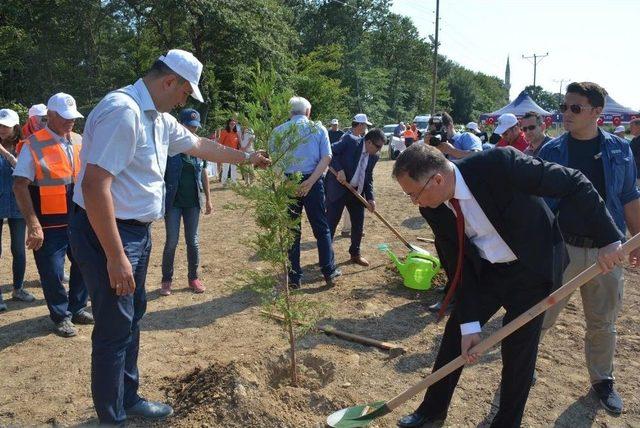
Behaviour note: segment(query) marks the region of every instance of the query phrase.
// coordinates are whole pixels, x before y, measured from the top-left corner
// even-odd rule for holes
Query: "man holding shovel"
[[[363,266],[369,266],[369,262],[361,256],[360,250],[364,221],[364,204],[344,186],[352,186],[358,193],[363,194],[368,203],[371,210],[375,210],[375,202],[373,192],[373,170],[379,158],[377,154],[384,144],[385,138],[384,133],[379,129],[372,129],[359,141],[352,141],[353,137],[349,136],[332,145],[332,157],[330,165],[338,174],[329,173],[326,178],[327,198],[327,215],[333,238],[344,209],[346,206],[351,222],[351,244],[349,251],[353,263]]]
[[[481,328],[501,306],[506,310],[503,325],[511,321],[548,295],[554,286],[560,284],[566,261],[566,249],[555,217],[539,196],[558,198],[561,204],[570,204],[580,211],[590,213],[581,233],[593,240],[599,249],[597,260],[603,270],[608,271],[625,261],[620,242],[623,237],[591,183],[580,172],[526,156],[511,148],[488,150],[452,163],[440,151],[427,145],[414,145],[401,154],[394,166],[393,175],[414,204],[419,205],[449,263],[445,268],[453,281],[449,294],[455,293],[457,304],[446,325],[434,367],[434,371],[461,355],[470,363],[476,362],[478,355],[467,352],[480,342]],[[519,427],[531,384],[537,353],[542,320],[540,316],[515,331],[503,341],[501,350],[503,362],[499,410],[491,424],[496,427]],[[444,420],[462,369],[460,368],[431,386],[417,411],[399,420],[399,427],[418,427]]]

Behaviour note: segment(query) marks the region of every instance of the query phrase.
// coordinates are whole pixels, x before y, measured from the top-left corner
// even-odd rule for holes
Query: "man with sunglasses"
[[[378,154],[385,142],[385,137],[383,131],[377,128],[370,131],[360,140],[353,141],[353,137],[347,135],[340,141],[332,145],[333,156],[330,165],[338,174],[329,173],[326,178],[327,215],[333,238],[345,206],[348,211],[351,223],[351,244],[349,251],[353,263],[363,266],[369,266],[369,262],[361,256],[360,249],[364,224],[364,206],[344,185],[349,184],[357,190],[369,203],[371,209],[375,210],[375,202],[373,190],[373,170],[379,158]]]
[[[542,117],[538,112],[530,111],[523,116],[520,121],[520,126],[525,135],[526,140],[529,142],[529,146],[524,151],[524,153],[533,156],[537,156],[543,145],[552,140],[553,139],[545,134],[546,127]]]
[[[511,146],[523,152],[526,150],[529,145],[524,133],[521,128],[517,118],[514,114],[506,113],[499,116],[497,125],[494,131],[495,134],[501,135],[501,138],[496,145],[496,147],[506,147]]]
[[[399,156],[393,168],[393,175],[429,224],[444,256],[443,266],[449,277],[459,278],[451,285],[458,301],[447,322],[434,366],[434,371],[461,355],[470,363],[476,362],[478,354],[468,352],[480,341],[481,328],[502,306],[505,310],[503,324],[510,322],[547,296],[554,286],[560,285],[563,269],[566,264],[566,251],[556,218],[539,195],[555,197],[589,214],[585,222],[581,222],[582,234],[593,240],[598,248],[598,262],[605,271],[624,261],[620,243],[622,236],[595,190],[582,173],[526,155],[512,148],[499,148],[482,152],[458,161],[450,161],[432,147],[420,144],[410,147]],[[519,427],[534,373],[542,316],[538,316],[503,340],[501,352],[503,362],[499,409],[492,423],[494,427]],[[458,369],[429,388],[422,403],[415,412],[400,419],[398,426],[408,428],[444,421],[448,408],[462,369]]]
[[[604,201],[619,230],[625,235],[627,228],[632,235],[640,233],[640,193],[636,187],[637,170],[628,141],[599,129],[597,122],[605,104],[606,91],[594,82],[574,82],[569,85],[560,110],[563,114],[563,125],[568,132],[546,144],[540,151],[539,157],[580,171],[589,179]],[[611,271],[600,275],[580,289],[586,322],[585,352],[588,371],[592,387],[604,408],[614,414],[621,414],[623,406],[622,400],[614,387],[613,365],[616,341],[616,331],[615,322],[621,306],[624,280],[622,268],[618,266]],[[546,201],[552,210],[558,213],[559,222],[571,261],[564,273],[565,282],[593,263],[597,256],[597,243],[584,232],[584,226],[590,224],[591,213],[574,203],[560,203],[552,198]],[[546,313],[543,325],[543,334],[551,328],[568,299],[565,299]],[[629,262],[633,268],[637,265],[640,251],[635,250],[629,254]]]

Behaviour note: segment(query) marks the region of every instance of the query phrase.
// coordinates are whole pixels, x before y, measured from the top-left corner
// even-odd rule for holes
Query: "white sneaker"
[[[31,302],[35,301],[35,296],[23,288],[19,288],[21,289],[14,289],[12,293],[12,297],[13,299],[25,302]]]

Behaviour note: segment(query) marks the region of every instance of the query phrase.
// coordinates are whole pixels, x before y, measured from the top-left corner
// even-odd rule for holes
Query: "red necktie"
[[[441,320],[453,296],[461,278],[464,253],[464,239],[465,235],[464,222],[464,217],[458,199],[452,198],[450,202],[454,209],[456,214],[456,225],[458,240],[458,255],[455,275],[450,287],[446,295],[438,314],[437,323]]]

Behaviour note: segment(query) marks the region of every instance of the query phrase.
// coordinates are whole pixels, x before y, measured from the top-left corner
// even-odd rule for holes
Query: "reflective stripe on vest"
[[[80,145],[73,145],[73,160],[69,159],[67,151],[59,141],[45,129],[30,135],[26,141],[34,160],[35,174],[33,185],[39,187],[40,203],[40,211],[44,215],[66,214],[68,210],[67,203],[67,185],[74,183],[76,177],[79,171],[80,164],[79,159]]]

